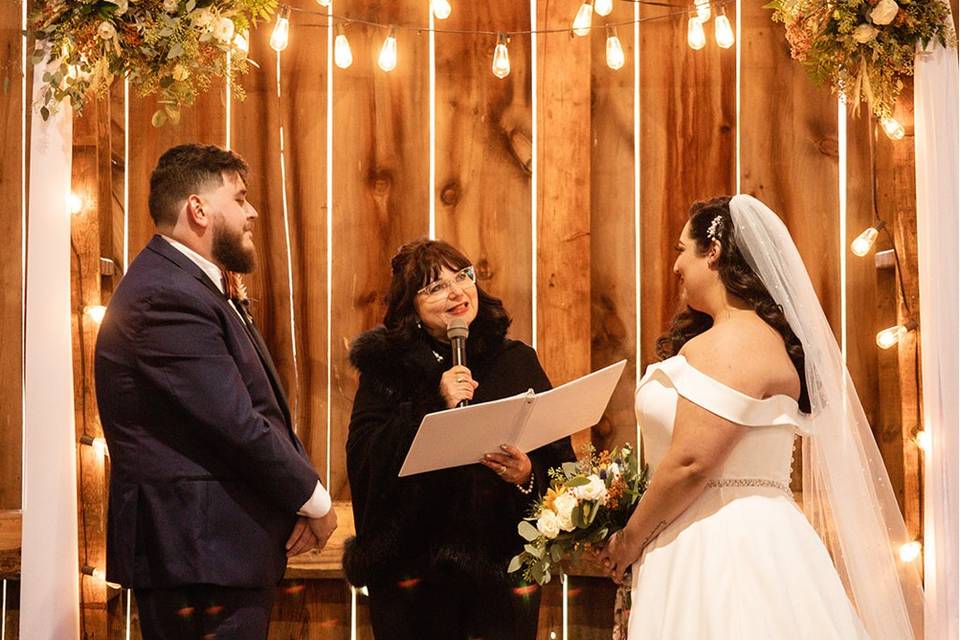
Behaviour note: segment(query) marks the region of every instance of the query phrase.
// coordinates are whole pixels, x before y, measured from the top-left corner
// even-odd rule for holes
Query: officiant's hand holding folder
[[[423,419],[399,473],[399,477],[478,462],[486,452],[498,450],[501,444],[511,444],[526,453],[598,423],[606,408],[627,361],[623,360],[609,366],[540,394],[531,391],[500,400],[427,414]]]

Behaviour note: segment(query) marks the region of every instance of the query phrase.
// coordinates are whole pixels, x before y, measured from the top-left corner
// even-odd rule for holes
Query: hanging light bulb
[[[901,140],[905,134],[905,130],[903,126],[899,121],[892,117],[886,117],[881,120],[881,125],[887,136],[893,140]]]
[[[902,562],[907,563],[913,562],[915,560],[919,557],[923,547],[919,541],[911,541],[900,546],[899,551],[899,556]]]
[[[493,74],[498,78],[502,79],[509,75],[510,71],[510,64],[507,46],[508,39],[505,33],[498,33],[498,41],[493,54],[492,69]]]
[[[80,443],[89,446],[94,450],[98,457],[102,459],[106,456],[110,456],[105,439],[101,437],[95,437],[85,434],[80,437]]]
[[[624,52],[620,41],[613,27],[607,26],[606,53],[606,63],[610,69],[617,70],[623,67],[625,60]]]
[[[452,8],[449,0],[431,0],[431,6],[434,16],[440,20],[445,20],[450,16]]]
[[[338,26],[338,33],[335,39],[334,48],[334,60],[337,67],[345,69],[351,66],[353,59],[352,52],[342,22]]]
[[[67,197],[67,204],[70,214],[77,215],[82,212],[84,205],[84,201],[82,197],[75,192],[71,191]]]
[[[884,228],[885,224],[882,220],[878,220],[875,225],[868,228],[858,235],[851,243],[851,251],[857,256],[862,257],[866,255],[873,246],[878,236],[880,229]]]
[[[609,15],[612,11],[613,7],[613,0],[594,0],[594,6],[593,11],[599,16],[605,16]]]
[[[732,47],[735,42],[734,33],[729,20],[725,13],[725,8],[721,6],[721,13],[715,17],[715,38],[719,47],[726,49]]]
[[[242,32],[238,32],[235,36],[233,42],[234,47],[242,58],[246,58],[249,52],[249,30],[245,30]]]
[[[572,26],[573,33],[577,36],[585,36],[589,34],[591,26],[593,9],[592,0],[588,0],[581,5],[577,13]]]
[[[114,589],[120,589],[122,585],[107,581],[104,571],[102,569],[91,567],[93,566],[85,565],[81,568],[81,573],[90,577],[99,582],[103,583],[108,587]]]
[[[383,71],[388,72],[392,71],[396,67],[397,61],[397,44],[393,26],[391,27],[381,49],[378,58],[378,65]]]
[[[924,430],[919,430],[916,434],[914,439],[917,445],[922,451],[927,452],[930,450],[932,443],[931,434]]]
[[[900,339],[910,331],[917,327],[917,323],[911,320],[904,325],[899,325],[885,329],[879,332],[876,337],[876,342],[879,347],[883,349],[889,349],[898,343]]]
[[[85,306],[84,309],[84,314],[91,318],[96,324],[100,324],[102,321],[107,307],[101,305]]]
[[[700,50],[706,45],[706,38],[702,23],[697,16],[691,16],[688,21],[688,44],[692,50]]]
[[[288,45],[289,33],[289,28],[290,8],[283,4],[278,10],[276,23],[270,39],[270,45],[275,51],[280,52],[286,49]]]
[[[711,0],[695,0],[694,4],[697,14],[698,19],[703,23],[707,22],[711,16]]]

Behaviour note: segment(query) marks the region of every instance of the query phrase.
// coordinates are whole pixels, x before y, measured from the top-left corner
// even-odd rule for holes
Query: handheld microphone
[[[469,334],[468,327],[465,321],[459,318],[455,318],[447,325],[447,336],[451,344],[453,365],[456,366],[466,366],[466,340]],[[458,408],[466,406],[470,402],[465,399],[456,404]]]

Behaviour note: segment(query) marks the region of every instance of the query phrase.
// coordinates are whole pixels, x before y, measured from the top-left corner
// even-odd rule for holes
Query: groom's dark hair
[[[150,177],[149,212],[157,227],[174,225],[183,202],[192,194],[212,185],[222,185],[224,173],[237,173],[245,182],[248,166],[242,157],[234,152],[215,145],[205,145],[190,143],[169,148],[160,158]]]
[[[720,244],[720,252],[716,265],[719,276],[727,291],[752,306],[756,314],[782,336],[789,356],[798,372],[801,386],[801,393],[798,403],[801,411],[810,412],[810,403],[805,374],[803,346],[790,327],[780,306],[775,302],[759,277],[744,259],[734,239],[734,228],[729,206],[731,196],[722,196],[692,204],[689,215],[690,235],[695,241],[697,253],[702,256],[708,252],[716,239]],[[687,341],[711,328],[713,323],[712,317],[685,305],[671,320],[669,328],[657,339],[657,356],[663,359],[676,355]]]

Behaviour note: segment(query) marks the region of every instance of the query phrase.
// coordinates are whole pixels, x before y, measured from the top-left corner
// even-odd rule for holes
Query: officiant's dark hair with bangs
[[[781,308],[773,299],[759,277],[751,268],[732,239],[734,228],[729,206],[731,196],[723,196],[693,203],[689,212],[690,234],[695,241],[698,254],[702,256],[710,249],[712,242],[708,234],[711,225],[719,215],[720,254],[716,264],[720,278],[727,291],[751,305],[758,316],[782,336],[788,353],[799,375],[801,386],[799,405],[802,411],[809,413],[810,405],[804,366],[804,353],[801,343],[790,327]],[[657,339],[657,354],[660,359],[665,359],[676,355],[687,341],[709,329],[714,322],[710,316],[685,305],[672,319],[668,330]]]
[[[391,260],[391,283],[385,299],[386,311],[383,322],[389,336],[396,340],[413,341],[420,330],[414,304],[418,291],[428,284],[436,280],[444,267],[456,272],[473,264],[464,254],[447,242],[421,238],[403,245]],[[486,293],[477,282],[478,304],[477,315],[470,327],[471,338],[475,335],[502,340],[506,336],[511,320],[500,299]]]
[[[215,145],[204,145],[191,143],[172,147],[163,153],[150,177],[150,190],[148,203],[150,215],[158,227],[175,225],[180,208],[185,199],[212,184],[223,185],[223,173],[237,173],[245,182],[248,170],[248,166],[244,159],[234,152]]]

